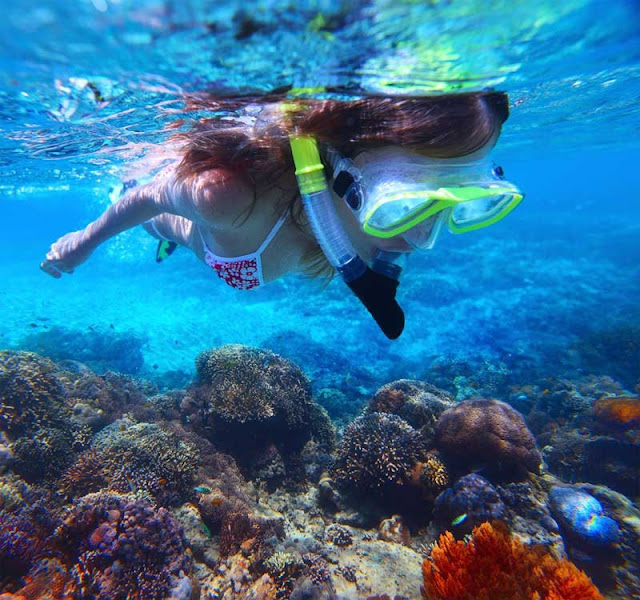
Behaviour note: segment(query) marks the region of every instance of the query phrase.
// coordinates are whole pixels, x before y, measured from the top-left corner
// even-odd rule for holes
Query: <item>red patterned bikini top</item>
[[[205,262],[210,267],[229,285],[237,289],[247,290],[254,289],[264,284],[261,255],[285,222],[288,215],[287,210],[278,220],[257,250],[253,253],[231,258],[218,256],[212,252],[206,243],[198,226],[198,230],[203,244]]]

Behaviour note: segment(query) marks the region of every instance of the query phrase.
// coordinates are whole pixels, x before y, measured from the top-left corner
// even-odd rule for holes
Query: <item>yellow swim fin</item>
[[[156,262],[159,263],[169,257],[175,251],[178,246],[178,244],[174,242],[165,240],[160,240],[157,247],[156,254]]]

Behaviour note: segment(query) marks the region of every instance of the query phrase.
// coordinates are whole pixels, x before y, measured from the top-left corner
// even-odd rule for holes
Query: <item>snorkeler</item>
[[[490,225],[506,216],[522,200],[522,195],[487,158],[508,116],[507,95],[496,91],[419,98],[373,97],[353,101],[289,100],[281,97],[228,99],[188,98],[187,109],[212,111],[216,117],[197,121],[190,130],[173,136],[180,149],[175,162],[158,173],[150,182],[131,189],[85,229],[67,234],[53,244],[40,268],[53,277],[72,272],[102,243],[123,231],[140,224],[164,245],[165,257],[178,245],[189,248],[229,285],[238,289],[254,289],[292,272],[318,276],[339,273],[389,338],[397,338],[404,328],[404,315],[395,298],[401,269],[398,258],[415,250],[431,249],[443,225],[458,234]]]

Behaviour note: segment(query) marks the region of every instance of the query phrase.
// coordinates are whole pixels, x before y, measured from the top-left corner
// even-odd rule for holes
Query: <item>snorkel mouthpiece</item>
[[[391,339],[396,339],[402,333],[404,326],[404,313],[395,299],[398,283],[397,278],[390,277],[383,269],[373,271],[357,254],[343,228],[336,213],[315,138],[305,136],[291,136],[290,141],[302,201],[313,232],[319,244],[330,263],[338,272],[350,288],[365,306],[386,336]]]

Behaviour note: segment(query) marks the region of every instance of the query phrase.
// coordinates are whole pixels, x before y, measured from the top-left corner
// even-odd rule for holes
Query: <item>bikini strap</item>
[[[289,210],[287,209],[280,217],[262,243],[256,251],[256,254],[260,255],[266,248],[273,239],[277,234],[280,229],[285,222],[289,215]]]

